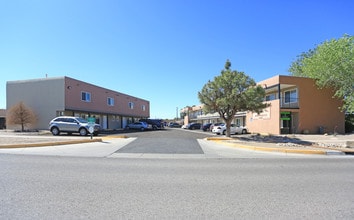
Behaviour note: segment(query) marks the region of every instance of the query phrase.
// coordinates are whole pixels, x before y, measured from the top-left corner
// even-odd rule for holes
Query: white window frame
[[[128,106],[130,109],[134,109],[134,103],[132,102],[130,102],[129,101]]]
[[[146,111],[146,106],[144,105],[142,105],[142,111]]]
[[[81,100],[87,102],[91,102],[91,93],[89,92],[81,91]]]
[[[114,98],[110,97],[107,97],[107,105],[110,106],[114,106],[115,102]]]
[[[237,127],[241,126],[241,119],[239,118],[237,118],[235,119],[236,123],[235,123]]]
[[[284,91],[284,103],[286,104],[293,103],[297,103],[298,101],[298,93],[297,89],[292,89],[290,90]],[[286,93],[290,93],[289,100],[287,100],[286,95]],[[296,97],[292,97],[292,95],[293,93],[291,92],[295,92]]]

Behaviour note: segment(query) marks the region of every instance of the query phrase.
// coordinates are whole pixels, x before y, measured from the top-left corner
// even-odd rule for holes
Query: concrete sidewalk
[[[281,136],[261,135],[233,136],[232,138],[222,137],[213,137],[207,138],[207,140],[216,141],[228,146],[238,148],[260,151],[290,153],[311,154],[334,155],[354,154],[354,134],[346,135],[335,135],[337,136],[329,135],[300,135],[294,135]]]
[[[93,136],[91,140],[91,136],[81,136],[77,135],[65,136],[54,136],[47,132],[23,132],[25,133],[9,131],[11,132],[2,130],[0,133],[0,148],[18,148],[41,147],[45,147],[61,145],[68,145],[86,143],[101,142],[105,139],[116,138],[126,138],[126,135],[111,135]]]

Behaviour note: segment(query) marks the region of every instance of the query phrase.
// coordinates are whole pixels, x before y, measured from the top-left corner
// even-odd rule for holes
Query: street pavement
[[[1,204],[0,219],[121,219],[230,219],[354,219],[354,171],[354,161],[348,157],[326,156],[304,156],[300,158],[279,157],[275,158],[223,159],[198,159],[182,158],[176,159],[106,158],[42,156],[0,154],[0,200]],[[232,152],[238,150],[223,146]],[[247,154],[257,153],[247,150]]]

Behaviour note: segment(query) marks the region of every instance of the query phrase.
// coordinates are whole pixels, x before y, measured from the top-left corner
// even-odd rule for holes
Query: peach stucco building
[[[334,97],[334,91],[328,88],[324,89],[319,89],[316,85],[314,80],[309,78],[278,75],[260,82],[256,84],[263,86],[266,92],[265,102],[271,104],[259,114],[250,112],[238,112],[235,116],[233,123],[239,126],[246,126],[251,133],[267,133],[276,135],[283,134],[306,133],[316,134],[321,133],[335,133],[345,134],[345,114],[339,108],[343,105],[342,101]],[[197,105],[199,106],[187,107],[181,110],[181,116],[184,116],[184,124],[191,122],[210,123],[223,122],[218,113],[203,114],[203,105]]]
[[[279,75],[257,83],[265,88],[266,94],[265,101],[271,105],[260,114],[248,112],[246,116],[246,124],[250,132],[260,133],[281,134],[304,133],[345,133],[345,114],[339,108],[343,105],[342,101],[333,97],[334,93],[331,88],[320,89],[317,87],[314,80],[308,78]]]
[[[149,118],[150,114],[150,102],[146,100],[136,97],[101,87],[65,76],[61,77],[54,77],[28,80],[8,81],[6,86],[7,104],[7,109],[21,101],[33,110],[37,116],[38,120],[36,125],[31,128],[38,129],[47,129],[50,120],[57,116],[65,115],[70,116],[79,116],[85,118],[92,117],[96,117],[96,123],[99,123],[103,129],[116,129],[123,128],[129,123],[141,118]],[[10,125],[8,129],[12,129]]]

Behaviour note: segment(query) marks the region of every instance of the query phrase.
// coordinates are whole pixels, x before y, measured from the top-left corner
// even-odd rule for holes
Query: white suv
[[[53,135],[58,135],[62,132],[65,132],[69,134],[69,135],[73,133],[78,133],[82,136],[86,136],[89,132],[89,125],[88,121],[82,118],[78,117],[64,116],[59,116],[61,117],[57,117],[50,121],[49,125],[49,129]],[[94,124],[94,130],[93,135],[97,136],[100,130],[100,125],[98,124]]]
[[[242,126],[236,126],[235,124],[231,124],[230,129],[230,134],[246,134],[247,132],[247,128]],[[226,125],[224,124],[220,124],[222,125],[215,126],[213,127],[212,132],[217,134],[221,134],[225,135],[226,133]]]

